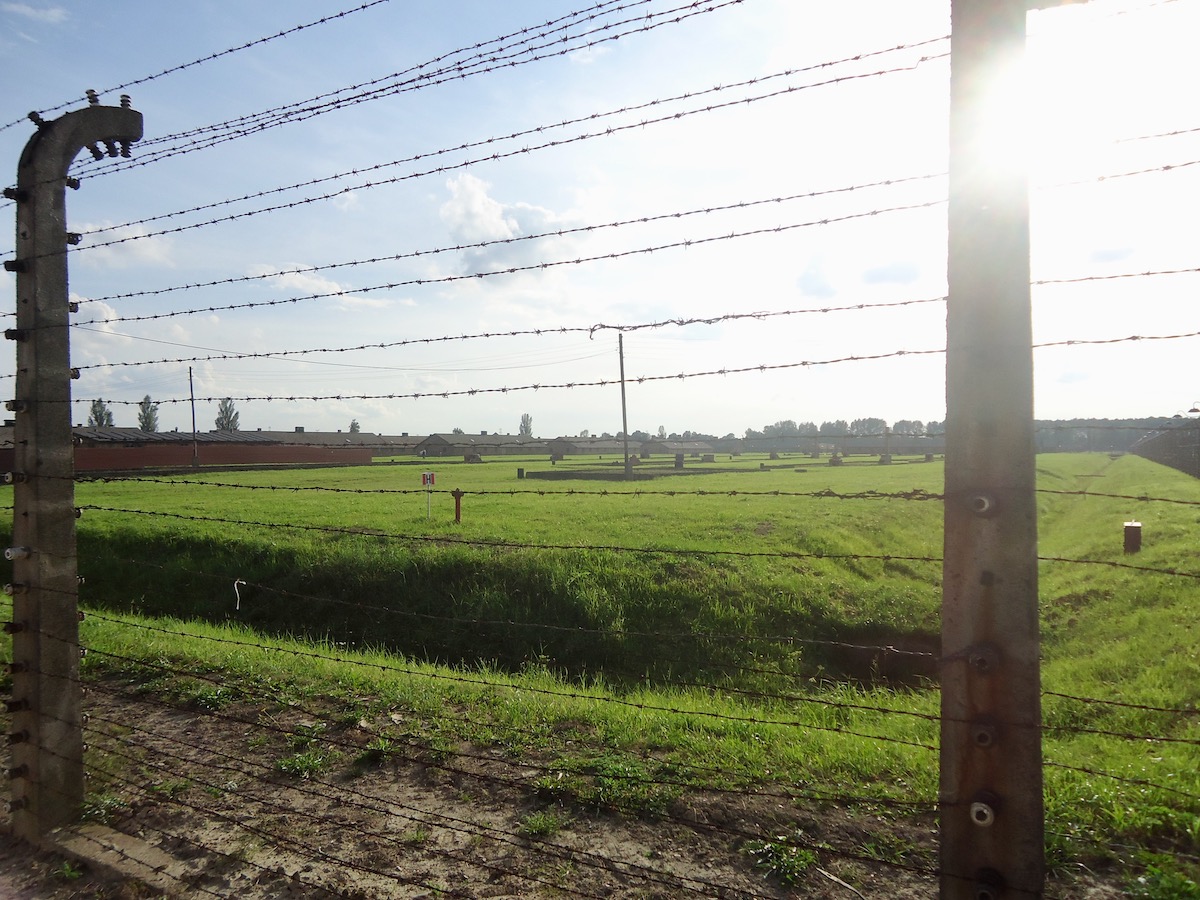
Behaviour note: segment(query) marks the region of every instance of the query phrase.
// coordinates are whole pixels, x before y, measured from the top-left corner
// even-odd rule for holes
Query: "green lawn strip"
[[[802,797],[827,797],[833,802],[896,800],[933,804],[937,779],[937,754],[903,742],[936,744],[936,693],[817,685],[805,700],[756,703],[710,691],[615,691],[600,684],[578,685],[536,666],[517,676],[491,671],[464,672],[419,664],[386,654],[363,654],[266,637],[244,628],[130,618],[132,626],[90,618],[88,669],[98,676],[124,673],[154,685],[154,690],[203,710],[214,703],[213,685],[221,684],[231,700],[245,695],[303,709],[329,709],[333,727],[346,707],[357,717],[399,713],[401,721],[391,739],[446,754],[463,745],[499,748],[511,759],[539,764],[545,771],[533,785],[548,797],[641,815],[655,815],[686,791],[783,787]],[[1200,791],[1195,748],[1096,735],[1046,736],[1046,758],[1060,765],[1046,769],[1048,850],[1052,864],[1111,862],[1120,845],[1158,852],[1193,853],[1198,829],[1196,796]],[[306,747],[293,750],[295,772],[317,763],[319,751]],[[163,667],[183,674],[153,677]],[[187,637],[136,627],[145,624]],[[144,669],[122,658],[145,660]],[[917,717],[878,711],[918,712]]]
[[[936,723],[886,712],[930,703],[928,697],[891,691],[833,688],[820,704],[780,700],[759,705],[711,691],[615,691],[603,685],[566,682],[550,671],[534,667],[514,676],[487,669],[467,672],[415,663],[389,654],[364,654],[263,636],[243,627],[98,614],[85,620],[86,642],[95,649],[85,664],[97,676],[116,675],[154,685],[155,690],[204,709],[218,685],[233,699],[265,693],[281,704],[316,702],[336,706],[342,700],[365,712],[404,712],[407,731],[502,748],[515,758],[540,759],[567,772],[613,754],[635,760],[647,771],[669,772],[677,787],[742,787],[757,784],[807,785],[813,793],[843,796],[846,788],[820,786],[854,784],[854,795],[932,800],[936,755],[908,744],[935,741]],[[838,733],[848,729],[882,737],[882,741]]]
[[[828,642],[937,647],[941,565],[900,558],[941,556],[941,503],[933,501],[791,497],[783,492],[940,491],[942,463],[887,466],[806,464],[763,470],[758,459],[721,461],[744,470],[634,483],[516,480],[517,460],[475,465],[427,460],[441,487],[465,489],[463,525],[453,524],[451,499],[435,493],[432,519],[425,520],[424,494],[331,494],[126,481],[79,484],[81,595],[97,612],[85,625],[97,646],[132,656],[162,651],[176,668],[231,681],[258,679],[299,696],[368,697],[371,708],[404,708],[443,746],[472,741],[542,763],[585,786],[619,782],[622,765],[697,788],[774,782],[802,791],[927,798],[936,797],[936,756],[881,737],[936,744],[936,722],[845,708],[851,703],[937,714],[936,692],[920,689],[922,672],[901,672],[887,688],[878,654],[852,659]],[[1145,854],[1196,855],[1200,759],[1194,741],[1200,690],[1200,580],[1123,567],[1193,571],[1200,506],[1096,496],[1100,493],[1200,502],[1200,482],[1137,457],[1057,453],[1038,457],[1040,565],[1045,741],[1048,839],[1054,864],[1115,858],[1168,884],[1176,873]],[[225,628],[267,644],[305,637],[338,654],[385,646],[411,674],[290,657],[192,639],[164,645],[140,628],[101,626],[99,615],[175,616],[193,629]],[[394,465],[338,470],[200,473],[205,480],[298,488],[323,485],[364,489],[420,487],[413,467]],[[550,491],[720,490],[721,496],[479,494],[531,488]],[[224,524],[202,518],[355,528],[355,534]],[[446,538],[579,547],[572,550],[533,550],[443,543]],[[1123,523],[1143,522],[1142,552],[1122,553]],[[198,518],[176,519],[103,512],[87,505],[164,511]],[[669,550],[724,549],[731,555],[586,549],[607,546]],[[198,679],[188,703],[220,703]],[[843,703],[843,708],[783,698],[793,694]],[[873,739],[819,731],[814,726],[860,731]],[[1056,556],[1116,565],[1054,562]]]

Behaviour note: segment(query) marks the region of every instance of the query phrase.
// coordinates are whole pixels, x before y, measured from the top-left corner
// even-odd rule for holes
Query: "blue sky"
[[[86,236],[71,258],[71,293],[82,303],[72,335],[76,398],[112,400],[117,424],[135,425],[137,409],[119,402],[154,397],[164,429],[191,425],[187,376],[193,367],[197,397],[334,396],[337,400],[236,400],[243,428],[337,430],[356,418],[366,431],[415,434],[451,430],[514,432],[527,411],[539,436],[620,430],[617,333],[613,328],[692,318],[719,322],[627,330],[626,365],[629,387],[630,429],[735,433],[778,420],[943,418],[944,358],[936,354],[800,365],[944,346],[945,229],[947,42],[949,5],[918,0],[702,0],[712,10],[671,23],[681,2],[405,2],[393,0],[128,88],[147,128],[131,163],[77,161],[84,188],[68,197],[70,227]],[[1030,15],[1029,109],[1031,160],[1035,281],[1197,268],[1200,131],[1186,87],[1200,82],[1200,62],[1189,43],[1200,27],[1200,8],[1186,2],[1096,1]],[[49,3],[0,1],[0,123],[349,9],[351,2]],[[1040,417],[1169,415],[1200,400],[1195,338],[1037,349],[1035,406]],[[1085,341],[1197,332],[1196,275],[1183,273],[1034,287],[1035,342]],[[358,102],[159,160],[155,140],[381,79],[457,51],[471,74]],[[588,8],[595,17],[553,35],[569,39],[476,73],[489,42]],[[30,123],[0,130],[10,184]],[[198,427],[212,428],[216,402],[198,403]],[[763,371],[667,379],[663,376],[758,367]],[[606,387],[523,388],[608,380]],[[11,311],[13,276],[2,276]]]

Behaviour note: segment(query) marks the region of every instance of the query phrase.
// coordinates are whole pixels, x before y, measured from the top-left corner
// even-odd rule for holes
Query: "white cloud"
[[[347,285],[312,271],[291,271],[308,267],[303,263],[287,263],[281,266],[258,265],[250,267],[249,274],[257,276],[273,276],[266,279],[273,286],[295,296],[332,296],[337,298],[333,309],[347,311],[369,309],[377,310],[390,308],[398,305],[409,306],[417,305],[410,299],[399,300],[344,292],[354,290]]]
[[[612,52],[612,47],[605,45],[597,45],[579,50],[569,54],[567,58],[574,64],[583,65],[590,65]]]
[[[291,293],[304,294],[335,294],[344,291],[345,287],[338,282],[314,272],[298,272],[290,270],[305,266],[286,264],[282,267],[256,266],[251,268],[251,274],[257,276],[273,275],[268,281],[274,286]],[[276,268],[283,268],[278,274],[273,274]]]
[[[0,5],[0,9],[7,13],[23,16],[31,20],[48,24],[58,24],[65,21],[68,17],[68,13],[65,9],[58,7],[36,7],[21,3],[5,2]]]
[[[122,269],[136,266],[140,267],[149,266],[174,267],[175,263],[172,254],[172,243],[167,237],[160,235],[145,237],[149,232],[144,226],[134,225],[112,227],[112,222],[85,223],[80,230],[86,235],[79,253],[73,255],[73,259],[83,265],[96,268]],[[96,234],[88,234],[99,229],[108,229]]]
[[[341,308],[349,310],[368,309],[386,309],[397,305],[410,306],[416,306],[415,302],[410,299],[393,300],[388,298],[375,298],[363,296],[348,296],[342,298],[339,304]]]
[[[114,332],[113,324],[109,321],[119,316],[118,310],[106,302],[100,301],[91,301],[84,297],[72,292],[69,297],[70,301],[80,303],[80,314],[75,324],[86,326],[91,333],[99,332],[109,334]]]
[[[449,228],[452,237],[462,243],[467,243],[505,239],[513,237],[517,234],[518,223],[506,215],[504,206],[487,195],[489,184],[470,174],[464,174],[445,182],[452,197],[441,206],[439,213],[443,221]]]
[[[503,204],[488,195],[489,184],[469,173],[446,181],[452,197],[440,207],[439,213],[454,240],[461,244],[497,241],[508,242],[467,249],[462,252],[460,272],[473,273],[519,268],[560,258],[571,239],[559,236],[533,240],[519,240],[532,235],[555,232],[578,224],[546,208],[526,203]]]

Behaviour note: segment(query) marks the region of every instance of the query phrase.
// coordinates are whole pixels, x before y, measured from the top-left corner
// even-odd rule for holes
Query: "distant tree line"
[[[1143,418],[1111,419],[1085,418],[1061,420],[1035,420],[1035,445],[1038,452],[1086,452],[1090,451],[1121,452],[1128,450],[1149,432],[1176,424],[1170,417],[1147,417]]]
[[[1052,420],[1035,420],[1035,447],[1038,452],[1124,452],[1149,433],[1176,424],[1169,416],[1116,419],[1083,418]],[[876,417],[861,417],[849,421],[840,419],[823,421],[819,424],[812,421],[779,420],[758,429],[746,428],[742,436],[746,440],[782,437],[814,437],[830,439],[882,435],[888,426],[886,420]],[[629,436],[632,440],[645,442],[653,439],[679,441],[730,441],[739,438],[732,431],[721,436],[697,431],[670,432],[660,424],[654,434],[643,430],[632,431]],[[900,436],[942,436],[945,432],[945,422],[901,419],[891,424],[891,433]],[[152,432],[159,430],[158,410],[160,405],[147,394],[137,406],[137,428]],[[220,431],[238,431],[240,417],[232,398],[223,398],[218,405],[215,427]],[[96,427],[114,427],[114,414],[106,401],[98,399],[91,402],[86,425]],[[532,437],[532,415],[525,413],[520,416],[518,434]],[[612,433],[605,431],[598,436],[610,439],[623,437],[623,432]],[[351,434],[360,432],[359,420],[353,419],[349,427]],[[587,438],[592,432],[584,428],[578,436]],[[462,427],[454,427],[453,434],[464,434]]]
[[[874,417],[863,417],[851,421],[839,420],[824,421],[819,425],[811,421],[797,422],[793,420],[781,420],[757,430],[748,427],[744,433],[746,439],[759,438],[805,436],[838,437],[883,435],[888,425],[885,419]],[[939,435],[944,433],[944,422],[925,423],[920,420],[898,420],[890,427],[893,434],[910,436]]]

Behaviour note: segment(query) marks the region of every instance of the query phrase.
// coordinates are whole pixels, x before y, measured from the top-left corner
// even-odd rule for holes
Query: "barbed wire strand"
[[[442,247],[411,251],[363,259],[348,260],[320,265],[302,266],[261,273],[110,295],[79,299],[81,304],[160,295],[179,291],[265,280],[290,275],[318,273],[338,269],[473,250],[478,250],[644,224],[789,202],[945,178],[944,174],[905,176],[852,185],[760,199],[713,205],[707,207],[642,216],[602,223],[585,225]],[[127,224],[137,225],[147,220]]]
[[[746,97],[621,125],[613,125],[602,130],[492,154],[416,172],[371,182],[366,182],[311,197],[272,205],[168,228],[134,234],[70,248],[70,252],[103,248],[156,237],[179,234],[214,225],[243,220],[265,214],[288,210],[341,196],[354,191],[396,184],[413,179],[465,169],[475,165],[635,130],[644,130],[647,126],[675,121],[688,117],[775,98],[817,87],[914,70],[919,64],[862,75],[847,76],[813,85],[792,86],[753,97]],[[912,204],[896,209],[917,209],[943,205],[946,201],[942,199],[920,204]],[[846,221],[861,216],[831,217],[828,221]],[[59,250],[44,255],[60,255],[68,250]],[[760,229],[757,233],[764,233],[767,229]]]
[[[394,400],[506,394],[533,391],[604,387],[619,383],[611,378],[597,381],[542,383],[486,388],[468,388],[445,391],[375,394],[279,395],[215,396],[188,398],[165,398],[155,402],[162,404],[232,401],[245,402],[281,402],[347,400]],[[687,373],[683,372],[663,375],[642,375],[625,379],[625,384],[641,384],[794,369],[944,354],[945,348],[900,350],[873,354],[853,355],[830,359],[731,367]],[[1168,335],[1138,335],[1108,339],[1076,339],[1035,344],[1034,349],[1065,346],[1110,345],[1144,341],[1176,340],[1200,337],[1200,331]],[[91,404],[102,398],[76,398],[69,400],[43,402]],[[143,400],[104,400],[108,404],[131,406],[140,405]]]
[[[644,864],[612,858],[585,849],[562,846],[544,838],[519,841],[504,830],[437,811],[425,810],[396,801],[383,803],[340,780],[335,786],[344,804],[368,812],[478,837],[483,837],[588,867],[706,896],[712,896],[711,890],[726,887],[708,879],[667,872]],[[457,863],[481,868],[554,889],[561,887],[555,882],[496,866],[454,851],[428,846],[428,852]],[[262,781],[272,787],[266,779],[272,769],[239,756],[224,753],[212,747],[205,747],[207,753],[240,765],[227,765],[206,760],[204,765],[219,772],[247,774],[246,766],[263,771]],[[327,800],[333,782],[310,778],[313,788],[303,783],[289,783],[286,789],[318,800]],[[397,848],[406,846],[404,836],[365,827],[357,822],[357,833],[379,839]],[[191,749],[187,742],[165,733],[106,719],[106,723],[119,728],[127,728]],[[321,824],[333,824],[331,818],[298,809],[300,814]],[[256,802],[277,806],[279,802],[260,795],[253,798]],[[175,771],[172,767],[154,764],[161,771],[171,774]],[[177,757],[180,763],[194,764],[194,757]],[[221,786],[197,778],[203,787],[216,788]],[[763,895],[739,891],[741,896],[758,897]],[[121,734],[113,733],[108,737],[120,739]],[[601,897],[589,892],[580,896]],[[201,812],[208,812],[207,807],[197,807]],[[292,731],[297,738],[305,736]]]
[[[1119,780],[1124,780],[1144,786],[1159,788],[1176,793],[1185,793],[1174,789],[1159,785],[1140,779],[1136,780],[1122,779],[1118,776],[1113,776],[1109,773],[1097,772],[1093,772],[1094,775],[1108,777],[1113,777]],[[834,849],[824,845],[818,845],[819,848],[827,849]],[[1062,768],[1070,769],[1073,767],[1064,766]],[[662,783],[655,780],[652,780],[652,783]]]
[[[183,63],[172,66],[157,72],[95,92],[101,95],[126,90],[233,54],[254,47],[318,26],[329,24],[335,20],[342,19],[389,1],[390,0],[369,0],[356,7],[349,8],[337,13],[327,15],[313,21],[291,27],[267,36],[257,38],[248,42]],[[37,111],[43,116],[86,101],[88,97],[84,95]],[[28,121],[28,117],[22,117],[16,120],[0,125],[0,132]]]
[[[598,698],[594,695],[522,685],[518,688],[486,679],[440,673],[421,672],[416,669],[387,665],[389,671],[439,680],[446,680],[492,688],[502,687],[561,698],[590,701],[687,716],[692,715],[719,720],[791,727],[870,739],[933,751],[933,746],[890,736],[870,734],[798,720],[765,719],[626,700],[609,696]],[[142,623],[132,623],[93,613],[100,620],[120,623],[128,627],[218,644],[255,648],[263,651],[381,669],[386,667],[376,663],[359,663],[348,656],[340,654],[331,657],[321,653],[272,647],[238,639],[197,635]],[[774,694],[723,687],[723,692],[760,699],[783,700],[829,708],[878,713],[913,718],[928,722],[953,721],[966,724],[968,720],[949,719],[938,715],[793,695]],[[1002,724],[1012,727],[1034,727],[1041,731],[1105,736],[1135,741],[1175,744],[1200,747],[1200,739],[1184,738],[1087,727],[1043,724],[1034,726],[1009,721]],[[687,682],[679,682],[686,687],[711,687]]]
[[[168,136],[143,144],[151,150],[126,163],[110,167],[97,174],[111,174],[225,143],[283,125],[306,120],[340,109],[398,94],[427,88],[506,68],[512,68],[551,58],[566,56],[635,34],[647,32],[730,6],[741,4],[741,0],[694,0],[681,7],[607,24],[567,39],[555,38],[540,47],[519,49],[505,56],[499,51],[489,56],[477,55],[475,64],[459,63],[391,85],[315,104],[290,104],[281,115],[248,117],[228,127],[206,126],[189,133],[224,132],[180,142],[163,150],[153,150],[155,144],[188,136]],[[93,164],[84,160],[80,169],[86,173]],[[623,31],[615,30],[630,23],[642,23]],[[325,96],[343,93],[353,88],[344,88]],[[589,41],[580,41],[590,35],[600,35]],[[555,47],[542,54],[532,51]],[[518,42],[518,47],[532,39]]]
[[[684,328],[696,325],[712,325],[738,321],[766,321],[777,318],[816,314],[894,309],[944,302],[944,297],[875,303],[858,303],[839,306],[731,313],[704,317],[683,318],[679,317],[642,323],[613,324],[599,323],[587,326],[563,326],[404,339],[343,347],[307,348],[294,350],[247,352],[222,351],[202,356],[157,359],[153,360],[87,364],[76,367],[81,371],[96,369],[224,360],[261,359],[284,359],[302,355],[351,353],[408,346],[515,337],[585,334],[592,338],[605,330],[624,333],[672,327]],[[114,331],[88,328],[89,322],[72,325],[76,329],[111,335]],[[177,345],[173,342],[147,339],[132,335],[123,335],[138,340]]]
[[[524,549],[582,551],[602,551],[691,556],[722,556],[734,558],[767,558],[845,560],[872,560],[884,562],[942,562],[941,558],[888,554],[855,554],[807,553],[796,551],[754,551],[744,550],[625,546],[609,544],[532,544],[496,539],[470,539],[446,536],[389,533],[375,530],[368,532],[356,528],[304,524],[265,522],[162,511],[154,511],[86,504],[77,505],[79,512],[94,511],[191,521],[344,535],[359,537],[366,536],[424,543],[475,546],[497,549]]]
[[[162,627],[124,622],[127,627],[235,647],[259,649],[264,652],[349,665],[438,681],[444,681],[491,689],[509,689],[554,698],[598,703],[651,712],[657,712],[722,722],[733,722],[796,728],[867,739],[928,751],[937,751],[932,745],[884,735],[869,734],[797,719],[776,719],[721,713],[703,709],[688,709],[668,704],[658,704],[579,692],[565,689],[559,690],[523,684],[518,687],[480,677],[422,670],[397,664],[358,661],[342,653],[330,655],[294,648],[277,648],[238,639],[195,635]]]
[[[931,652],[907,649],[891,644],[876,644],[775,634],[757,635],[753,634],[703,631],[689,632],[646,632],[633,629],[601,629],[502,619],[461,618],[379,606],[373,604],[297,592],[243,579],[237,580],[246,587],[259,589],[293,600],[320,601],[361,611],[441,622],[489,626],[522,627],[553,632],[601,636],[671,639],[719,640],[786,644],[858,651],[878,651],[916,659],[934,659],[936,655]],[[141,567],[157,568],[165,572],[176,572],[179,568],[147,560],[136,560],[125,557],[112,557],[124,563]],[[204,577],[227,586],[230,580],[228,575],[188,569],[183,569],[191,577]],[[102,613],[94,612],[95,617],[105,620]],[[783,674],[771,670],[769,674]],[[124,619],[113,619],[120,624]]]
[[[620,497],[763,497],[861,500],[945,501],[945,494],[920,488],[903,491],[836,491],[831,488],[809,491],[722,489],[649,489],[638,487],[622,489],[537,488],[523,489],[450,489],[430,487],[406,489],[390,488],[341,488],[324,485],[281,485],[199,480],[186,477],[168,477],[146,476],[134,471],[126,475],[96,474],[81,472],[61,477],[82,484],[117,484],[129,481],[176,486],[218,487],[237,490],[294,493],[326,493],[360,495],[422,495],[427,494],[453,496],[457,491],[461,496]],[[1200,500],[1100,492],[1096,491],[1037,488],[1035,493],[1101,499],[1133,500],[1142,503],[1160,503],[1200,507]],[[839,434],[798,436],[816,441],[882,439],[884,435],[861,435]],[[909,436],[893,435],[891,440],[901,445]],[[44,480],[55,480],[41,475],[33,475]]]
[[[80,324],[106,324],[131,321],[152,321],[213,312],[278,306],[334,297],[343,297],[413,286],[454,283],[581,264],[651,254],[670,249],[684,249],[716,242],[790,232],[802,228],[815,227],[879,216],[883,214],[915,211],[945,205],[944,199],[892,207],[797,223],[790,223],[688,239],[677,240],[642,248],[506,267],[501,269],[452,275],[407,279],[358,288],[342,288],[289,298],[218,305],[135,316],[110,316],[86,321]]]
[[[600,551],[655,555],[720,556],[734,558],[758,558],[803,559],[942,563],[942,558],[891,554],[842,554],[819,552],[781,551],[757,551],[722,549],[646,547],[606,544],[531,544],[505,540],[431,535],[403,534],[343,527],[228,519],[221,517],[84,504],[76,507],[81,513],[88,510],[201,522],[249,526],[271,529],[295,530],[360,537],[366,536],[421,543],[473,546],[495,549],[520,549],[554,551]],[[1083,565],[1095,565],[1200,580],[1200,572],[1190,572],[1173,568],[1146,566],[1115,561],[1045,556],[1039,556],[1037,561]]]
[[[786,800],[890,807],[898,809],[925,810],[937,804],[931,799],[902,800],[887,796],[821,792],[797,789],[795,785],[764,782],[764,773],[729,766],[706,766],[675,760],[663,761],[646,748],[638,752],[623,752],[625,756],[686,773],[723,780],[733,777],[755,787],[726,787],[715,783],[649,776],[614,770],[604,776],[614,781],[671,788],[700,789],[711,793],[747,798],[766,796]],[[452,748],[433,747],[428,741],[406,734],[398,735],[389,731],[385,736],[398,746],[407,747],[421,765],[510,787],[525,785],[526,781],[487,773],[478,768],[467,769],[447,763],[445,758],[458,758],[474,764],[502,764],[552,777],[564,771],[564,765],[539,762],[533,759],[501,760],[484,750],[469,750],[460,745]],[[249,702],[272,701],[278,699],[268,693],[256,694],[239,684],[231,685],[218,677],[199,672],[173,668],[160,658],[153,662],[92,649],[99,655],[166,675],[196,679]],[[241,725],[256,726],[287,738],[311,736],[311,732],[305,732],[274,723],[250,719],[222,710],[205,710],[205,716]],[[353,741],[326,734],[322,739],[338,748],[357,753],[364,749]],[[289,707],[317,720],[325,719],[327,712],[310,705],[289,702]],[[138,699],[147,699],[168,709],[179,709],[175,705],[152,694],[138,693]],[[455,720],[475,727],[488,724],[456,712]],[[96,682],[88,681],[82,683],[94,687]]]

